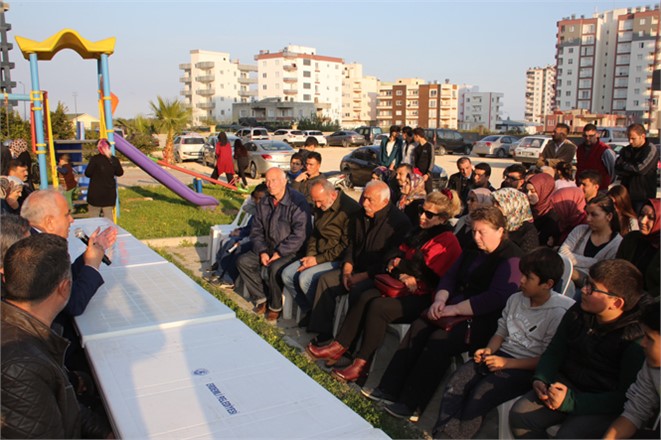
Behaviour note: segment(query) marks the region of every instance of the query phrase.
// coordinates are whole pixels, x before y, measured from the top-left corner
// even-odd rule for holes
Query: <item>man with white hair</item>
[[[315,300],[307,331],[319,333],[312,343],[320,345],[332,340],[333,319],[337,297],[349,293],[349,301],[352,305],[359,295],[373,286],[373,279],[376,274],[385,272],[386,256],[390,250],[395,249],[412,226],[407,216],[390,203],[390,189],[387,184],[381,181],[371,181],[366,186],[361,199],[362,211],[349,225],[349,244],[345,252],[341,268],[326,273],[319,278],[315,295]]]
[[[268,321],[277,321],[282,309],[282,294],[283,288],[281,274],[283,269],[297,259],[303,257],[304,245],[311,231],[310,207],[304,195],[288,187],[285,172],[278,168],[270,168],[265,175],[268,194],[257,204],[250,236],[253,245],[252,250],[240,256],[237,261],[237,267],[250,297],[255,306],[253,311],[259,315],[265,314]]]

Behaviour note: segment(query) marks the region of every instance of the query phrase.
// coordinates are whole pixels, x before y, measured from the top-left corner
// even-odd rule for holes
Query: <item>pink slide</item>
[[[219,204],[218,200],[211,196],[195,192],[171,174],[164,170],[151,159],[135,147],[121,136],[115,135],[114,137],[116,149],[123,154],[149,175],[178,195],[188,201],[202,207],[209,207],[213,208]]]

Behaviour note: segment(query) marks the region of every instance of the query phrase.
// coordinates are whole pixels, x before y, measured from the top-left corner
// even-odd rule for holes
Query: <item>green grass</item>
[[[220,203],[215,209],[203,209],[183,199],[162,185],[140,186],[119,189],[119,193],[121,214],[118,220],[118,224],[129,231],[138,239],[152,239],[157,238],[208,235],[210,227],[217,224],[229,224],[233,219],[246,196],[241,194],[212,185],[203,187],[203,193],[217,198]]]

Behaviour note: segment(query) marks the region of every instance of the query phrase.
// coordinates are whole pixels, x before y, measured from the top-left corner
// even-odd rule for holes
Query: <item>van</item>
[[[455,152],[466,155],[470,154],[472,148],[471,144],[466,142],[459,131],[451,129],[443,129],[439,128],[433,129],[429,128],[425,130],[425,136],[429,142],[434,145],[434,150],[436,155],[445,155],[447,152],[451,154]]]
[[[627,131],[625,127],[597,127],[597,131],[601,142],[608,144],[612,142],[628,142],[628,138]]]
[[[372,126],[362,126],[352,130],[364,137],[367,145],[373,144],[376,136],[383,133],[382,127]]]
[[[266,128],[262,127],[246,127],[239,130],[234,134],[244,142],[256,140],[270,140],[270,137]]]

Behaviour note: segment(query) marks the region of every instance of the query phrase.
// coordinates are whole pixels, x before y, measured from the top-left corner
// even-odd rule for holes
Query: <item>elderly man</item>
[[[64,353],[69,342],[55,333],[51,328],[55,317],[63,310],[69,299],[72,284],[71,269],[66,240],[51,234],[38,234],[18,241],[8,251],[4,261],[5,273],[4,298],[1,304],[1,360],[2,416],[0,434],[3,438],[82,438],[106,438],[111,432],[108,426],[103,426],[93,419],[88,411],[79,407],[73,387],[70,383],[63,362]]]
[[[360,205],[354,200],[341,191],[334,188],[333,184],[325,180],[318,180],[311,186],[310,194],[315,207],[314,216],[315,220],[313,230],[307,244],[306,256],[286,267],[282,274],[282,280],[285,287],[305,315],[298,326],[304,327],[308,324],[316,290],[317,281],[324,273],[340,267],[341,261],[339,260],[348,244],[348,234],[349,222],[360,212]]]
[[[277,168],[272,168],[266,171],[266,182],[268,193],[257,206],[250,237],[253,244],[252,250],[240,256],[237,261],[237,267],[249,295],[255,306],[253,311],[259,315],[265,314],[268,321],[277,321],[282,309],[282,291],[283,287],[281,277],[282,270],[297,259],[302,257],[303,247],[311,229],[310,207],[302,193],[288,188],[285,172]]]
[[[557,163],[562,162],[572,163],[577,149],[576,145],[567,139],[569,135],[570,127],[566,124],[560,123],[556,125],[552,134],[552,140],[548,142],[544,149],[541,153],[539,157],[536,165],[541,168],[542,166],[547,165],[555,169]]]
[[[386,262],[384,258],[388,251],[399,246],[405,234],[412,226],[407,217],[390,202],[390,188],[382,181],[371,181],[366,185],[362,198],[362,213],[356,216],[349,229],[349,245],[345,251],[342,268],[328,272],[320,277],[315,294],[315,302],[307,331],[320,333],[312,342],[319,345],[331,340],[336,297],[349,293],[350,304],[354,302],[358,295],[373,286],[373,275],[384,272]]]

